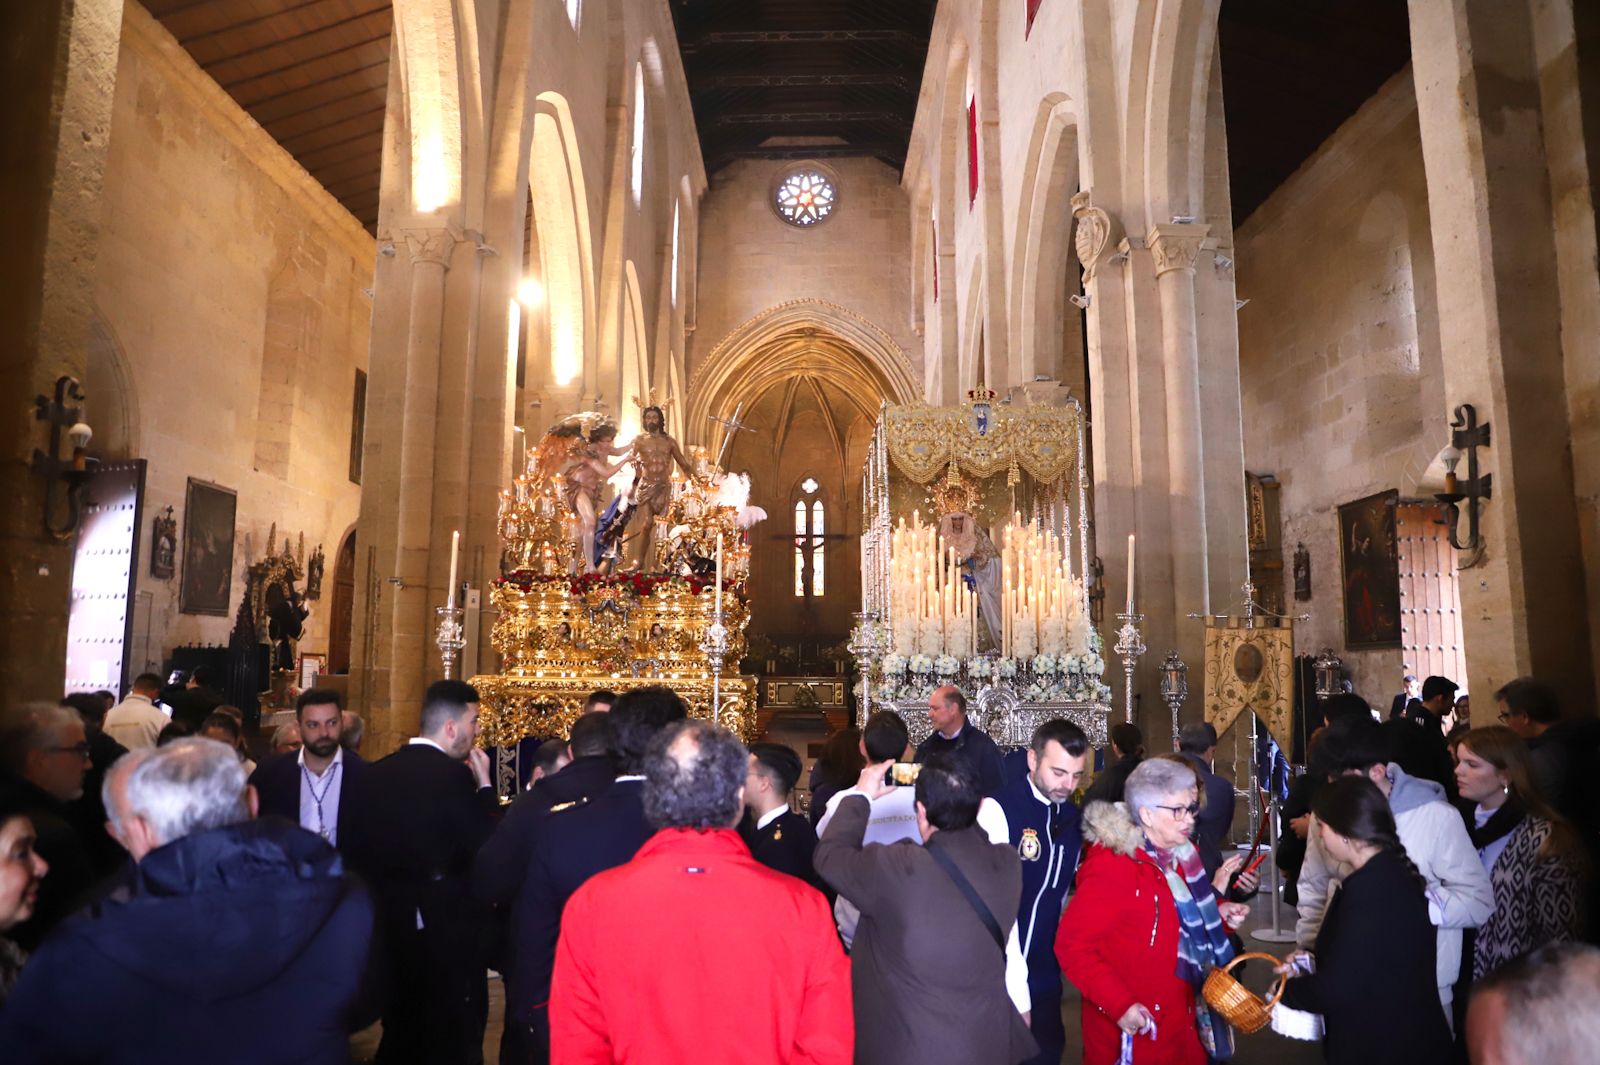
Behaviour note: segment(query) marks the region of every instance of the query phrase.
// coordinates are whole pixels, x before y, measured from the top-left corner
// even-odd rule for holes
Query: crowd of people
[[[1175,753],[1149,754],[1137,726],[1116,725],[1098,773],[1088,736],[1070,720],[1045,721],[1025,748],[1005,754],[970,720],[962,691],[946,685],[929,697],[929,737],[913,749],[905,719],[884,710],[826,740],[809,781],[810,815],[796,809],[805,762],[784,744],[750,743],[698,718],[665,686],[593,693],[569,732],[530,751],[529,786],[505,806],[478,735],[478,692],[461,681],[436,682],[421,699],[418,735],[380,761],[360,756],[361,726],[335,689],[309,689],[254,765],[238,717],[202,673],[176,692],[143,674],[120,702],[108,692],[8,710],[0,724],[0,1058],[7,1062],[347,1062],[350,1034],[382,1020],[378,1062],[476,1065],[482,1060],[491,972],[505,980],[501,1063],[663,1062],[1058,1065],[1071,1050],[1062,1006],[1069,985],[1079,993],[1082,1061],[1201,1064],[1232,1058],[1237,1034],[1202,993],[1209,973],[1234,961],[1260,880],[1231,846],[1234,788],[1215,771],[1216,731],[1202,722],[1183,728]],[[1470,728],[1453,686],[1431,677],[1383,723],[1353,694],[1327,700],[1286,828],[1300,948],[1282,962],[1284,1008],[1318,1015],[1330,1063],[1522,1065],[1600,1059],[1600,951],[1585,944],[1595,856],[1595,731],[1563,716],[1545,686],[1517,680],[1497,693],[1502,724]]]

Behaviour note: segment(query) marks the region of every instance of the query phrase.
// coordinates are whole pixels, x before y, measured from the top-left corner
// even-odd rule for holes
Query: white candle
[[[459,543],[460,535],[459,530],[454,530],[452,536],[452,544],[450,560],[449,580],[447,590],[447,609],[454,609],[457,585]]]
[[[1130,533],[1128,537],[1128,561],[1126,606],[1125,613],[1130,615],[1134,614],[1135,594],[1135,571],[1136,545],[1135,534]]]
[[[715,606],[718,619],[722,616],[723,555],[723,537],[719,531],[717,541],[716,564],[716,597]]]

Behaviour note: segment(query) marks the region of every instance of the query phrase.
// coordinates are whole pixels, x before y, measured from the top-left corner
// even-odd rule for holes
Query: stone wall
[[[1430,464],[1446,438],[1442,364],[1438,339],[1427,193],[1412,76],[1409,68],[1394,78],[1237,229],[1238,296],[1251,302],[1239,313],[1246,467],[1279,478],[1285,560],[1302,541],[1312,557],[1313,599],[1293,606],[1312,615],[1296,634],[1302,653],[1331,645],[1349,665],[1357,691],[1376,703],[1397,691],[1402,668],[1401,650],[1345,650],[1337,506],[1389,488],[1414,499],[1436,489],[1422,487]]]
[[[90,351],[88,420],[99,429],[92,451],[111,457],[142,457],[148,465],[130,673],[158,666],[174,645],[225,643],[243,592],[245,567],[264,553],[270,527],[323,547],[328,560],[322,601],[315,606],[301,650],[327,652],[334,557],[355,520],[361,489],[348,478],[355,373],[366,368],[374,240],[212,81],[142,7],[130,2],[125,10],[94,296],[97,314]],[[150,517],[171,504],[182,536],[187,478],[212,482],[238,492],[233,586],[228,618],[181,614],[177,603],[183,551],[173,580],[149,577]]]
[[[893,171],[875,159],[849,158],[828,161],[823,170],[835,174],[839,204],[825,221],[807,229],[784,222],[770,206],[774,184],[794,163],[753,159],[734,163],[715,173],[701,205],[698,265],[697,327],[690,344],[690,376],[715,345],[744,322],[775,305],[802,298],[835,304],[869,321],[892,336],[920,376],[922,344],[911,326],[910,278],[905,259],[910,240],[908,203]]]

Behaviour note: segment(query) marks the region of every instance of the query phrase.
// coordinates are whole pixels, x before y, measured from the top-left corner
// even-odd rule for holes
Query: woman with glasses
[[[1581,874],[1585,864],[1580,839],[1545,802],[1533,785],[1531,755],[1525,742],[1507,726],[1489,726],[1468,731],[1459,742],[1456,776],[1468,830],[1493,886],[1494,912],[1476,933],[1471,969],[1472,979],[1480,980],[1514,958],[1553,941],[1577,939],[1581,933]]]
[[[1244,922],[1249,906],[1219,900],[1191,838],[1200,804],[1194,771],[1184,763],[1157,757],[1141,762],[1127,778],[1123,803],[1090,802],[1083,816],[1087,855],[1079,869],[1075,894],[1066,907],[1055,943],[1063,974],[1082,992],[1083,1065],[1114,1065],[1128,1045],[1138,1065],[1196,1065],[1231,1055],[1232,1032],[1226,1022],[1207,1008],[1198,991],[1208,971],[1234,957],[1226,932]]]
[[[1429,916],[1427,883],[1402,847],[1388,799],[1370,779],[1345,775],[1320,788],[1313,805],[1320,845],[1329,856],[1351,870],[1329,903],[1311,953],[1296,951],[1278,971],[1297,974],[1286,985],[1282,1001],[1290,1008],[1321,1014],[1325,1023],[1324,1058],[1331,1065],[1446,1065],[1453,1060],[1452,1036],[1440,1006],[1435,980],[1435,930]]]
[[[34,850],[36,834],[31,820],[19,802],[10,798],[0,798],[0,1009],[20,974],[26,955],[18,945],[5,935],[12,928],[31,917],[38,900],[40,882],[48,871],[48,865]]]

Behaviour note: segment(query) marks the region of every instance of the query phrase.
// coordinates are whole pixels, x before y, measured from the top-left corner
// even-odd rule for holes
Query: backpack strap
[[[1005,936],[996,918],[967,878],[952,859],[938,848],[925,847],[926,851],[957,886],[971,907],[983,923],[1001,951],[1005,952]]]

